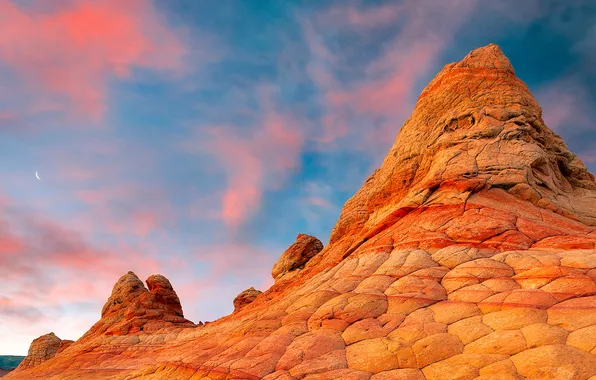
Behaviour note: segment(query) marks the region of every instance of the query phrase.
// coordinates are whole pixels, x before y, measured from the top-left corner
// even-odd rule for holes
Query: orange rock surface
[[[447,65],[423,91],[411,117],[405,123],[384,162],[345,205],[326,247],[300,262],[282,257],[273,272],[276,284],[236,312],[199,328],[184,319],[169,281],[148,290],[130,273],[120,279],[103,311],[101,320],[82,338],[51,359],[30,368],[18,368],[7,379],[251,379],[280,380],[351,379],[355,380],[542,379],[595,380],[596,372],[596,182],[582,163],[543,122],[539,105],[496,45],[489,45],[473,51],[460,62]]]
[[[305,234],[299,234],[296,240],[281,256],[275,264],[272,270],[272,276],[276,281],[282,278],[288,278],[299,273],[306,263],[323,249],[323,245],[320,240],[315,237]]]
[[[63,342],[66,342],[65,345],[73,341],[63,341],[52,332],[34,339],[29,348],[28,353],[24,360],[19,364],[18,369],[23,370],[34,367],[49,359],[53,358],[63,345]]]
[[[129,272],[120,278],[114,287],[111,295],[102,310],[101,318],[79,341],[84,341],[92,339],[98,335],[113,336],[132,335],[142,332],[151,333],[165,328],[178,327],[195,327],[194,323],[185,319],[179,299],[168,279],[161,275],[152,275],[146,281],[149,289],[145,288],[143,283],[133,272]]]
[[[242,308],[255,300],[258,295],[262,294],[262,292],[251,287],[251,288],[245,290],[236,296],[233,302],[234,306],[234,312],[238,311]]]

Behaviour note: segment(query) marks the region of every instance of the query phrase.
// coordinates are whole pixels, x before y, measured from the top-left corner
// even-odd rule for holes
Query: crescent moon
[[[39,176],[37,171],[36,170],[35,175],[38,180],[42,180],[41,179]]]

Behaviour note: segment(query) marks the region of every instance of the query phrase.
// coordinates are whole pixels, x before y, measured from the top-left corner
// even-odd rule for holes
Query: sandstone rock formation
[[[155,331],[127,328],[118,337],[111,328],[96,328],[62,353],[30,370],[20,369],[8,375],[10,379],[110,378],[115,379],[222,379],[307,380],[337,379],[356,380],[543,379],[596,380],[596,183],[584,165],[543,122],[540,108],[498,47],[491,45],[473,51],[460,62],[447,65],[421,94],[410,120],[406,121],[383,164],[344,207],[327,246],[307,261],[281,265],[272,272],[277,282],[245,308],[199,328],[187,328],[182,324]],[[122,325],[126,309],[145,293],[131,277],[120,286],[138,294],[133,297],[115,290],[101,319],[110,319],[110,326]],[[303,269],[280,280],[280,274],[303,265]]]
[[[272,276],[277,281],[284,277],[288,278],[293,274],[297,274],[297,270],[302,269],[306,263],[323,249],[323,245],[320,240],[315,237],[305,234],[299,234],[297,237],[295,242],[284,252],[275,264],[272,270]]]
[[[234,312],[238,311],[242,308],[248,304],[252,303],[258,295],[262,294],[262,292],[251,287],[251,288],[245,290],[238,294],[235,298],[233,302],[234,306]]]
[[[114,287],[111,295],[103,307],[101,319],[83,336],[83,340],[100,334],[111,335],[125,335],[145,331],[149,333],[157,331],[164,328],[176,326],[183,327],[194,327],[193,323],[184,318],[181,304],[179,299],[168,279],[161,275],[152,275],[146,281],[148,290],[134,272],[129,272],[120,278]]]
[[[41,363],[54,357],[61,345],[62,340],[51,331],[49,334],[43,335],[33,340],[29,348],[27,355],[16,369],[22,370],[31,368]]]

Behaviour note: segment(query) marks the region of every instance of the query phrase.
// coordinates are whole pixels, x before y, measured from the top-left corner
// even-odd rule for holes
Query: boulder
[[[287,274],[303,268],[306,263],[313,257],[323,250],[323,245],[320,240],[312,236],[304,234],[299,234],[296,239],[296,240],[280,257],[273,267],[272,271],[272,275],[275,280],[278,280]]]
[[[258,295],[262,294],[262,292],[251,287],[251,288],[245,290],[240,293],[235,297],[233,301],[234,307],[234,312],[238,311],[245,306],[253,302]]]

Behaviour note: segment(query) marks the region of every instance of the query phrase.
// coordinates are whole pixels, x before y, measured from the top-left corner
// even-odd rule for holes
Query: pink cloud
[[[270,287],[273,282],[270,272],[273,265],[285,248],[262,249],[249,244],[237,243],[224,243],[200,246],[196,248],[192,261],[208,268],[207,274],[203,276],[195,276],[174,286],[183,303],[184,312],[201,320],[213,320],[231,312],[233,308],[232,300],[241,291],[252,286],[263,291]],[[222,303],[222,299],[227,301]]]
[[[0,318],[13,318],[21,321],[27,323],[37,323],[43,319],[43,315],[41,311],[37,308],[26,305],[21,304],[17,301],[6,297],[0,297]]]
[[[126,193],[119,193],[119,188],[115,186],[112,191],[108,186],[98,191],[77,192],[79,198],[86,207],[85,211],[74,218],[74,225],[77,230],[89,236],[96,234],[108,234],[115,237],[147,237],[150,233],[161,230],[174,217],[170,205],[165,196],[158,193],[152,193],[145,191],[140,187],[128,186]],[[117,194],[125,194],[121,198]]]
[[[15,113],[3,111],[5,112],[0,112],[0,125],[1,127],[4,123],[12,121],[16,119],[16,115],[14,114]]]
[[[239,137],[239,131],[226,127],[217,127],[209,129],[210,139],[202,146],[205,150],[214,155],[226,172],[227,184],[222,196],[221,217],[230,228],[237,228],[259,208],[264,191],[280,189],[290,171],[299,167],[299,158],[304,138],[301,131],[291,118],[276,111],[268,104],[264,104],[264,111],[260,120],[261,125],[255,128],[248,137]]]
[[[366,8],[343,5],[321,13],[317,24],[305,19],[302,23],[303,33],[311,54],[311,61],[307,70],[314,84],[322,91],[325,114],[322,119],[323,133],[317,137],[318,141],[328,144],[349,136],[352,146],[367,150],[392,141],[400,125],[412,110],[418,83],[437,61],[444,48],[474,8],[474,2],[462,0],[429,4],[412,1]],[[334,73],[342,69],[342,61],[346,61],[342,51],[332,52],[325,44],[318,33],[326,30],[330,26],[344,32],[394,24],[401,26],[393,39],[379,57],[371,59],[359,78],[346,83],[335,78]],[[376,126],[366,128],[362,127],[363,120]]]
[[[100,246],[90,243],[77,233],[39,215],[18,208],[5,202],[0,209],[0,242],[0,275],[4,283],[0,297],[0,318],[8,318],[11,327],[20,329],[32,322],[41,323],[42,318],[46,323],[55,322],[57,309],[79,302],[101,305],[109,296],[112,286],[121,275],[129,270],[135,270],[141,276],[158,272],[165,267],[151,255],[149,250],[123,244]],[[86,319],[87,329],[96,319],[96,312]]]
[[[392,24],[404,7],[404,3],[391,3],[378,6],[370,7],[336,6],[331,8],[326,12],[318,16],[320,22],[336,26],[347,25],[361,29],[378,28]]]
[[[159,70],[179,70],[182,66],[182,57],[186,49],[159,16],[151,2],[140,0],[110,0],[90,2],[76,1],[65,3],[60,7],[38,11],[34,8],[19,8],[18,3],[8,0],[0,0],[0,61],[24,78],[34,91],[42,90],[36,107],[44,109],[74,109],[73,114],[81,114],[97,120],[104,114],[107,100],[107,82],[111,76],[122,78],[129,77],[135,66]],[[65,99],[66,103],[56,103],[57,99]],[[38,7],[44,3],[35,3]]]
[[[562,128],[573,126],[575,130],[582,129],[591,128],[594,114],[592,105],[588,104],[589,95],[586,88],[575,78],[571,76],[552,81],[540,87],[536,92],[536,98],[540,103],[543,110],[543,118],[548,127],[557,132],[562,132]]]
[[[306,198],[306,200],[309,204],[325,208],[332,208],[333,206],[328,200],[323,198],[311,196],[311,197]]]
[[[392,72],[385,78],[364,83],[343,91],[332,92],[329,96],[332,106],[337,107],[349,106],[361,113],[376,116],[393,116],[404,112],[403,105],[410,106],[409,99],[417,79],[426,72],[442,47],[437,41],[412,41],[407,48],[399,51],[391,51],[379,61],[374,62],[373,66],[368,71],[376,72],[374,68],[386,66],[392,67]]]
[[[2,232],[4,233],[0,233],[0,255],[4,255],[8,256],[15,255],[19,252],[23,250],[25,246],[22,241],[6,231]]]
[[[120,140],[111,135],[111,131],[102,131],[99,136],[74,140],[69,149],[58,146],[45,151],[42,158],[46,167],[39,170],[43,181],[38,184],[46,189],[60,189],[52,193],[57,199],[52,201],[52,205],[47,205],[47,198],[40,200],[34,198],[31,202],[39,202],[37,206],[51,213],[56,212],[63,223],[86,236],[101,236],[108,235],[114,238],[129,238],[146,237],[153,232],[157,232],[176,217],[170,200],[169,183],[161,181],[160,162],[162,151],[158,152],[143,145]],[[65,209],[69,217],[64,218]]]
[[[132,218],[134,222],[133,227],[134,232],[139,236],[146,237],[148,234],[159,226],[163,220],[163,215],[160,215],[152,210],[139,210],[133,214]]]
[[[122,183],[122,182],[115,185],[105,184],[91,188],[83,188],[74,192],[75,198],[76,198],[88,204],[95,205],[104,205],[108,202],[120,199],[133,198],[136,194],[136,190],[134,184],[130,183]]]

